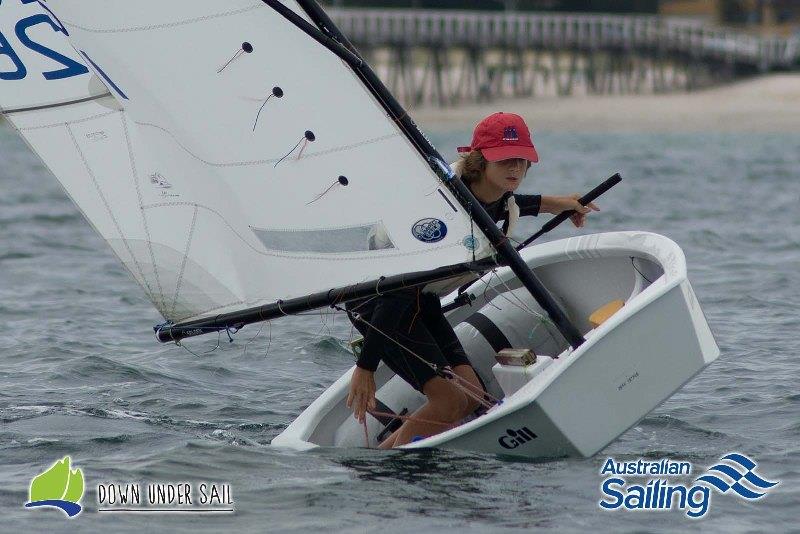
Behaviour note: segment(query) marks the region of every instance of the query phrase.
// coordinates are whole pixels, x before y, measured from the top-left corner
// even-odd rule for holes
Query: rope
[[[444,372],[448,374],[451,379],[458,381],[462,381],[465,385],[462,390],[465,394],[478,402],[486,408],[490,408],[494,405],[500,403],[500,400],[495,398],[491,394],[484,390],[481,391],[479,396],[472,390],[475,386],[471,383],[458,375],[453,371],[446,368]],[[487,397],[492,402],[486,402]]]
[[[443,426],[449,426],[454,423],[447,423],[436,421],[429,420],[413,416],[404,415],[396,414],[385,412],[369,410],[367,412],[376,417],[383,417],[403,420],[406,421],[418,422]]]
[[[472,393],[468,388],[473,387],[471,383],[448,368],[440,369],[437,365],[430,362],[401,343],[366,320],[359,314],[335,306],[335,308],[348,314],[351,320],[357,320],[362,322],[388,339],[429,367],[434,371],[436,375],[442,378],[452,380],[454,385],[467,395],[478,401],[478,403],[489,409],[499,402],[486,392],[482,392],[483,396],[490,398],[492,402],[486,401],[485,398],[479,398]],[[466,387],[461,383],[468,384]]]
[[[288,316],[290,314],[288,314],[282,309],[281,305],[283,301],[281,300],[276,301],[276,303],[279,310],[284,316]]]
[[[475,262],[476,258],[475,250],[477,247],[477,243],[474,236],[474,220],[472,214],[472,202],[468,206],[468,212],[470,219],[470,225],[471,243],[472,261]]]
[[[264,101],[259,109],[253,125],[253,132],[255,132],[261,112],[266,105],[269,100],[275,95],[271,94],[264,100]]]
[[[360,321],[379,333],[418,359],[433,370],[440,377],[444,378],[443,373],[436,364],[429,362],[413,351],[369,322],[362,317],[361,314],[355,313],[349,310],[343,309],[338,306],[333,306],[338,310],[347,313],[350,318],[355,321]]]
[[[630,258],[632,263],[633,268],[635,269],[637,273],[643,277],[647,282],[652,284],[652,281],[645,276],[637,267],[635,264],[635,258],[631,256]]]

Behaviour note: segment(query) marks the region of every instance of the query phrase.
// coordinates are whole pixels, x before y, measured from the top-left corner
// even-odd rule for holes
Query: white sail
[[[180,321],[226,312],[399,273],[424,270],[471,260],[477,239],[479,251],[487,249],[485,237],[387,114],[344,63],[259,0],[140,0],[74,0],[45,4],[8,0],[0,4],[0,31],[5,36],[0,55],[0,106],[139,283],[158,310],[169,320]],[[69,77],[49,79],[41,73],[54,70],[51,50],[76,63]],[[28,44],[16,31],[38,17],[27,30]],[[92,73],[79,73],[78,63],[87,65]],[[286,2],[300,15],[303,11],[293,3]]]

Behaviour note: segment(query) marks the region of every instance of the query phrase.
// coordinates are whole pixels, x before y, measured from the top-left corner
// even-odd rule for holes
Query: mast
[[[498,253],[499,263],[508,265],[550,317],[561,333],[574,349],[585,341],[580,333],[561,310],[552,296],[534,274],[470,191],[457,176],[369,66],[316,2],[312,0],[296,0],[315,25],[309,24],[305,19],[277,0],[262,0],[291,23],[346,62],[368,90],[405,135],[483,232]],[[385,278],[284,301],[175,325],[163,325],[156,327],[157,339],[167,342],[216,330],[240,326],[277,317],[378,294],[389,289],[389,280],[393,289],[425,284],[455,276],[477,269],[475,264],[461,264],[418,273],[412,273]],[[487,262],[479,262],[485,269]]]
[[[367,88],[384,107],[389,115],[393,118],[437,173],[442,177],[443,181],[472,216],[478,226],[489,239],[501,258],[507,263],[523,284],[548,314],[570,345],[575,349],[583,343],[584,339],[578,330],[566,316],[548,291],[523,260],[516,249],[512,246],[464,183],[456,176],[436,149],[421,132],[407,113],[366,62],[362,60],[355,62],[348,62]],[[341,32],[315,0],[296,0],[323,34],[347,49],[351,54],[361,59],[357,50]],[[263,0],[270,5],[281,4],[276,0]]]

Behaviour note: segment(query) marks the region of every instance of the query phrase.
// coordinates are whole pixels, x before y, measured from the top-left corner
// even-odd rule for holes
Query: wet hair
[[[460,176],[462,181],[468,185],[472,185],[480,181],[486,169],[487,161],[484,157],[481,151],[478,149],[470,151],[467,155],[462,157],[460,162]],[[527,169],[531,168],[531,162],[527,161]]]

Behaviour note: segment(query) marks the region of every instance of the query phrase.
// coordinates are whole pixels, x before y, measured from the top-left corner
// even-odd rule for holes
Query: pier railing
[[[443,106],[508,97],[536,97],[553,95],[647,93],[691,90],[734,80],[739,77],[756,73],[800,68],[800,39],[767,38],[684,20],[654,16],[585,14],[570,14],[400,9],[349,9],[329,9],[330,16],[373,65],[386,84],[408,106],[430,103]]]
[[[762,71],[789,68],[800,62],[800,43],[798,38],[765,38],[728,29],[705,26],[695,22],[654,16],[621,16],[597,14],[561,14],[506,12],[496,13],[438,10],[356,9],[329,9],[331,16],[349,38],[357,44],[369,46],[438,46],[511,47],[549,49],[652,49],[668,54],[684,54],[703,59],[727,61],[752,66]]]

